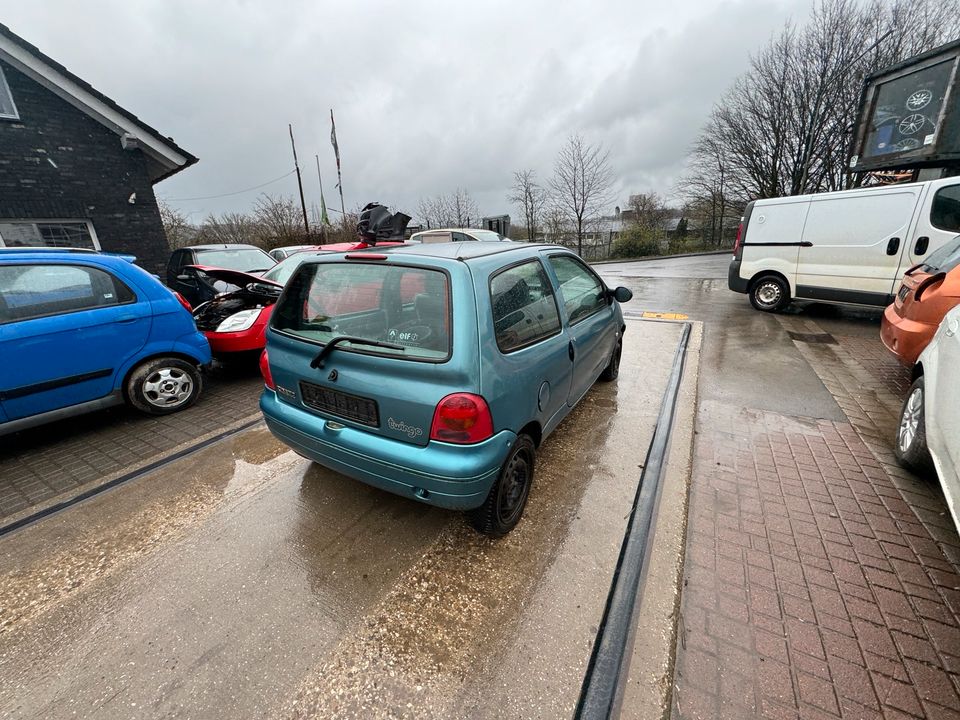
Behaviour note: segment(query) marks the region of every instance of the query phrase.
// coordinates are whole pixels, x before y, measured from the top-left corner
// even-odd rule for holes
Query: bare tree
[[[262,241],[263,235],[254,219],[248,215],[241,213],[225,213],[218,216],[210,214],[200,227],[197,234],[197,240],[204,243],[253,244],[264,246]]]
[[[449,195],[440,194],[434,197],[420,200],[418,212],[421,220],[429,227],[470,227],[480,220],[478,207],[472,197],[467,190],[458,187]]]
[[[863,78],[872,72],[955,38],[960,32],[960,0],[818,0],[805,24],[797,26],[787,23],[782,32],[751,58],[749,70],[731,87],[712,112],[691,154],[690,168],[681,186],[688,198],[702,207],[709,200],[713,227],[722,226],[729,207],[751,199],[841,189],[848,186],[847,155],[850,142],[850,130],[860,98]]]
[[[585,225],[601,214],[603,207],[609,203],[613,178],[609,163],[609,153],[601,146],[587,144],[579,134],[569,138],[565,146],[559,151],[555,163],[553,177],[550,182],[553,201],[562,214],[575,228],[578,253],[582,255],[582,244]]]
[[[254,206],[253,215],[265,239],[275,247],[302,244],[306,244],[309,240],[303,227],[302,212],[298,204],[288,197],[276,197],[263,193],[257,200]]]
[[[185,215],[162,200],[158,200],[158,206],[165,235],[170,249],[175,249],[189,245],[197,233],[196,228],[191,225]]]
[[[537,183],[535,170],[526,169],[514,172],[514,182],[507,200],[522,208],[525,220],[528,242],[533,242],[540,226],[548,196],[546,190]]]

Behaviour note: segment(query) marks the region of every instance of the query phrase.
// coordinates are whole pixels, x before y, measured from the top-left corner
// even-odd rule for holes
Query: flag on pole
[[[327,209],[322,189],[321,187],[321,224],[331,225],[328,215]]]
[[[334,117],[332,108],[330,112],[331,116],[331,141],[335,154],[338,173],[340,170],[340,155],[336,135],[336,131]]]

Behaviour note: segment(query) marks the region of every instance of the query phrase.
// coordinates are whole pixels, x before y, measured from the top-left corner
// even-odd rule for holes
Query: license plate
[[[374,400],[352,395],[339,391],[305,382],[300,382],[301,400],[309,408],[373,427],[379,427],[379,417],[377,404]]]

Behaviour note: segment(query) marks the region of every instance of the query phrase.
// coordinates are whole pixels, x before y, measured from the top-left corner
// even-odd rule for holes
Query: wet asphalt
[[[0,540],[0,717],[33,718],[570,717],[608,590],[629,510],[680,331],[677,324],[631,319],[620,377],[615,384],[598,384],[538,452],[537,476],[524,520],[507,538],[495,542],[476,535],[461,516],[374,490],[317,466],[290,452],[258,426]],[[841,411],[774,317],[753,311],[745,297],[726,290],[727,255],[597,266],[610,285],[625,284],[635,292],[627,312],[681,313],[704,323],[699,392],[699,422],[709,421],[712,409],[732,405],[842,421]],[[855,334],[876,332],[878,315],[807,307],[821,326]]]
[[[478,536],[460,515],[380,492],[314,465],[287,450],[260,426],[7,536],[0,543],[0,716],[24,718],[317,717],[557,717],[571,714],[602,613],[626,521],[680,332],[676,324],[630,320],[619,382],[597,385],[539,450],[536,480],[522,525],[497,542]]]

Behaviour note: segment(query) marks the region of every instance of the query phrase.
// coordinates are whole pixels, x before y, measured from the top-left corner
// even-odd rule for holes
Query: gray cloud
[[[329,140],[329,107],[335,108],[348,209],[375,199],[413,213],[420,198],[460,186],[468,189],[487,213],[514,212],[505,199],[513,170],[529,167],[548,177],[556,151],[572,132],[610,147],[620,195],[651,189],[667,194],[710,107],[746,65],[747,57],[790,16],[803,17],[809,5],[805,0],[744,0],[659,3],[613,0],[604,3],[500,0],[471,3],[411,0],[405,3],[224,0],[216,3],[176,0],[75,2],[50,0],[7,7],[4,23],[89,82],[200,157],[200,163],[156,187],[161,198],[189,198],[237,191],[282,175],[292,167],[286,125],[293,122],[309,201],[319,201],[313,154],[319,153],[328,207],[340,206],[334,190],[335,168]],[[248,209],[258,192],[216,199],[173,202],[197,221],[210,212]],[[290,177],[263,189],[288,196],[296,193],[295,178]]]

